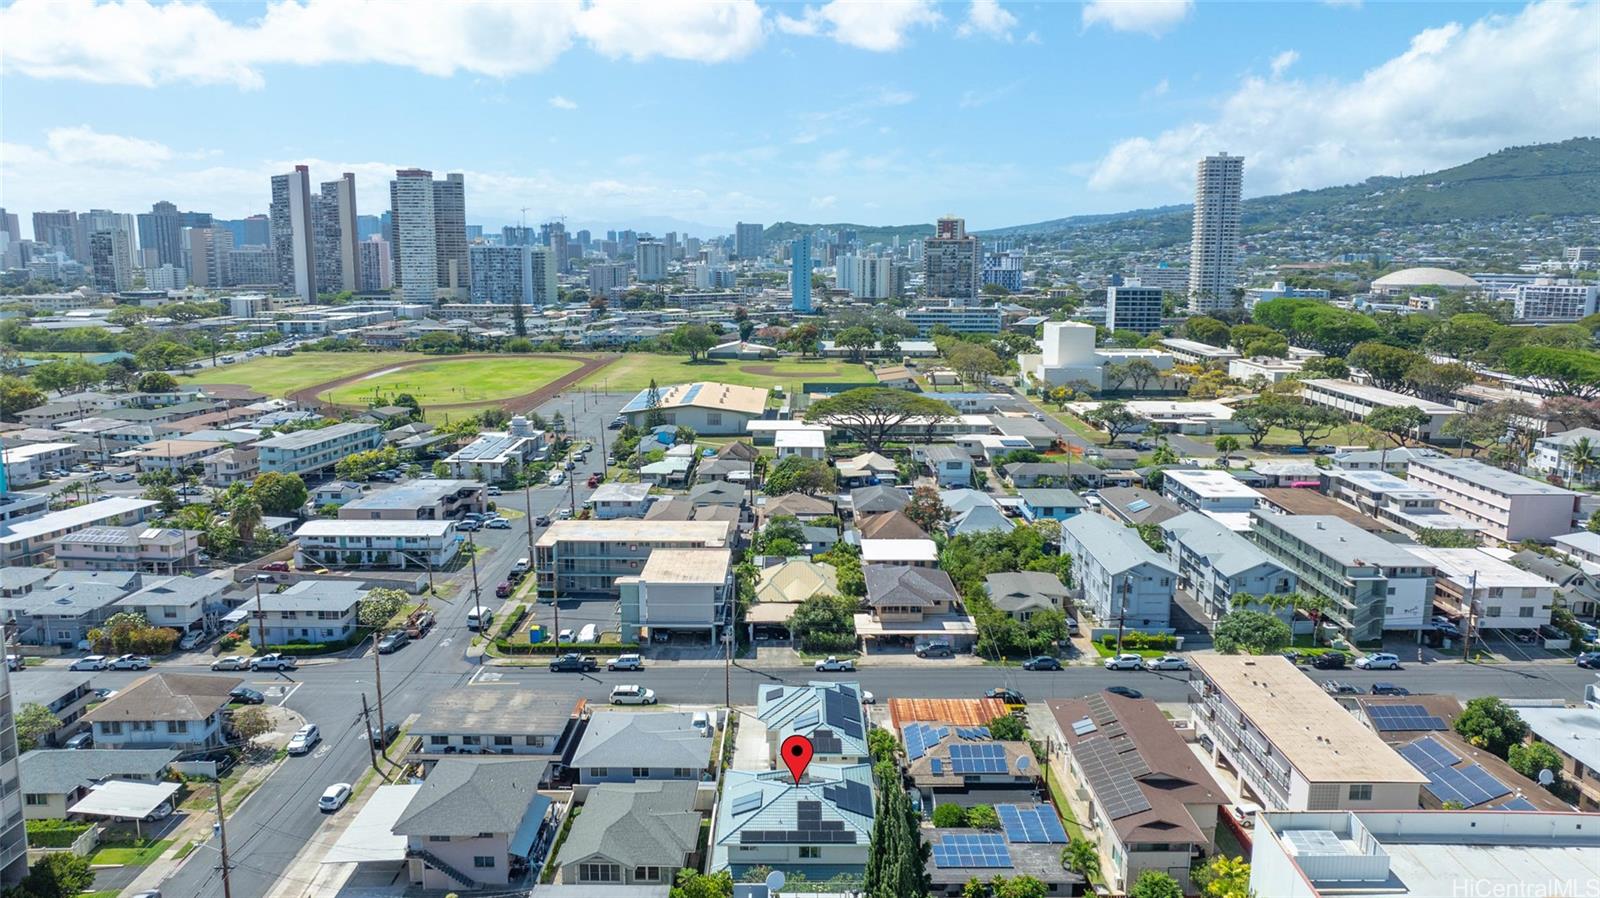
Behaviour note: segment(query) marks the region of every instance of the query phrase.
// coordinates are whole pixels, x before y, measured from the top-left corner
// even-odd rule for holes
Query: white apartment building
[[[1198,341],[1179,338],[1165,338],[1160,341],[1163,349],[1172,354],[1179,363],[1190,364],[1226,363],[1239,358],[1241,353],[1229,347],[1220,347]]]
[[[1537,439],[1528,466],[1537,471],[1553,473],[1567,481],[1577,480],[1588,485],[1600,482],[1600,463],[1593,464],[1580,472],[1572,463],[1574,453],[1582,450],[1573,448],[1583,440],[1588,440],[1593,458],[1600,462],[1600,431],[1592,428],[1576,428]]]
[[[1190,311],[1199,314],[1237,307],[1234,291],[1238,284],[1238,273],[1243,165],[1243,158],[1224,153],[1199,160],[1196,170],[1196,188],[1190,256],[1188,292],[1190,296]]]
[[[442,568],[458,554],[463,538],[456,532],[455,521],[415,521],[319,519],[306,522],[294,533],[298,544],[296,559],[298,565],[317,564],[334,567]]]
[[[732,594],[731,549],[723,548],[674,549],[662,548],[652,551],[642,570],[635,576],[617,578],[621,612],[622,640],[629,642],[638,641],[643,630],[652,635],[662,632],[688,631],[706,634],[708,642],[714,644],[717,632],[731,623],[732,606],[728,603]]]
[[[1481,529],[1478,524],[1455,515],[1444,509],[1438,495],[1386,472],[1373,469],[1353,470],[1331,468],[1321,473],[1325,493],[1332,498],[1414,538],[1427,531],[1440,532],[1477,531]]]
[[[550,601],[558,594],[563,598],[579,595],[618,596],[617,578],[639,575],[655,549],[725,548],[732,535],[733,522],[613,519],[609,520],[568,520],[555,522],[536,540],[534,561],[540,601]]]
[[[1128,630],[1162,631],[1169,627],[1172,601],[1177,581],[1177,571],[1167,558],[1154,552],[1135,531],[1101,515],[1079,513],[1061,524],[1061,551],[1072,558],[1075,587],[1082,594],[1074,601],[1102,626],[1115,627],[1120,618]]]
[[[8,887],[16,884],[26,875],[28,864],[23,802],[25,789],[13,788],[0,795],[0,845],[0,883]],[[18,748],[15,723],[16,708],[14,703],[9,670],[0,668],[0,781],[11,784],[18,784]]]
[[[1371,810],[1418,807],[1420,789],[1427,779],[1293,664],[1279,655],[1253,656],[1198,652],[1188,655],[1191,666],[1190,682],[1197,695],[1191,701],[1193,727],[1201,739],[1210,739],[1212,760],[1236,771],[1241,786],[1267,810]]]
[[[1514,474],[1472,458],[1413,458],[1407,469],[1407,480],[1418,487],[1430,490],[1439,496],[1441,508],[1480,525],[1486,535],[1505,543],[1513,543],[1528,539],[1547,539],[1579,529],[1580,494],[1540,481]]]
[[[665,244],[656,240],[639,240],[635,251],[636,269],[638,281],[646,283],[665,281],[667,268],[667,252]]]
[[[1159,523],[1172,565],[1178,570],[1178,585],[1202,605],[1214,621],[1235,609],[1234,596],[1242,594],[1259,599],[1268,595],[1284,595],[1297,591],[1299,576],[1275,560],[1245,537],[1206,515],[1191,511]],[[1252,610],[1275,613],[1257,605]],[[1286,609],[1278,614],[1286,618],[1290,612]]]
[[[1001,315],[998,306],[953,305],[949,306],[924,306],[903,311],[901,316],[918,328],[919,336],[928,336],[936,326],[943,325],[958,333],[999,333],[1001,329]]]
[[[264,440],[256,445],[260,472],[296,473],[303,476],[330,468],[343,458],[355,453],[380,448],[383,442],[382,431],[378,425],[350,422],[337,424],[325,428],[301,430]]]
[[[229,616],[247,624],[247,637],[258,649],[263,645],[280,645],[293,642],[329,643],[347,639],[355,633],[358,625],[360,604],[365,595],[365,584],[356,582],[301,581],[277,593],[265,593],[247,600]]]
[[[62,537],[56,543],[54,554],[56,566],[62,570],[120,571],[136,571],[173,575],[196,567],[201,535],[196,531],[135,525],[128,527],[90,527]]]
[[[437,243],[435,229],[434,186],[431,171],[416,169],[401,169],[390,183],[391,215],[393,239],[394,283],[406,301],[433,304],[437,295],[438,269]]]
[[[1304,359],[1283,359],[1267,357],[1234,358],[1228,362],[1228,376],[1247,383],[1254,377],[1261,377],[1269,384],[1276,384],[1301,371],[1304,365]]]
[[[557,300],[557,274],[554,250],[550,247],[527,245],[502,246],[476,245],[470,248],[471,287],[470,300],[474,303],[521,303],[526,306],[554,305]]]
[[[1171,468],[1164,472],[1162,491],[1169,498],[1185,509],[1207,513],[1247,513],[1256,508],[1263,497],[1259,492],[1246,485],[1226,470]]]
[[[1442,436],[1444,422],[1461,413],[1454,407],[1371,386],[1335,379],[1307,379],[1302,381],[1301,397],[1304,402],[1330,408],[1353,420],[1362,421],[1373,411],[1379,408],[1395,406],[1410,406],[1420,410],[1428,416],[1413,437],[1431,442]]]
[[[1532,283],[1519,285],[1514,288],[1514,318],[1525,321],[1576,321],[1595,313],[1600,296],[1600,285],[1590,282],[1541,278]]]
[[[1466,626],[1482,629],[1532,630],[1549,623],[1557,591],[1557,584],[1478,548],[1449,549],[1407,545],[1405,549],[1436,569],[1434,605]]]

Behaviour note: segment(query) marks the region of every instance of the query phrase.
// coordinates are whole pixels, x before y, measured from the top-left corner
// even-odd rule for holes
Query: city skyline
[[[430,23],[430,41],[406,43],[407,33],[379,35],[386,20],[362,4],[195,7],[185,19],[140,3],[48,7],[25,0],[0,10],[0,28],[40,38],[6,54],[3,174],[8,208],[26,211],[102,208],[134,213],[161,199],[231,220],[267,212],[262,182],[295,166],[356,175],[359,210],[387,207],[386,184],[401,167],[466,173],[469,223],[489,226],[566,216],[570,228],[612,226],[695,234],[732,233],[736,220],[910,224],[959,208],[975,231],[1070,215],[1188,202],[1195,159],[1223,151],[1250,159],[1246,197],[1431,170],[1508,146],[1600,132],[1599,75],[1566,63],[1600,51],[1600,8],[1593,4],[1302,4],[1263,18],[1238,7],[1172,3],[791,5],[738,2],[645,12],[600,1],[525,20],[515,7],[485,7]],[[351,128],[355,116],[307,116],[293,134],[262,129],[312,100],[381,123],[427,107],[435,123],[426,129]],[[503,42],[455,54],[456,37],[490,24],[510,32]],[[95,36],[139,25],[160,33],[146,41],[94,43]],[[293,37],[303,45],[291,60],[268,44]],[[799,80],[809,89],[780,96],[771,87]],[[1241,51],[1223,60],[1212,49],[1222,42]],[[684,114],[704,115],[702,126],[682,128]],[[1009,129],[1027,140],[995,140]]]

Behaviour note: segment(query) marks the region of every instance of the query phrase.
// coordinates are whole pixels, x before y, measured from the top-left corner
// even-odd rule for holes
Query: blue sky
[[[467,172],[469,221],[491,225],[564,215],[573,226],[720,229],[739,219],[911,223],[954,212],[979,228],[1187,201],[1196,157],[1220,150],[1246,155],[1246,193],[1264,194],[1447,167],[1505,146],[1600,133],[1600,5],[1582,4],[1330,2],[1224,3],[1148,0],[1069,3],[836,1],[812,4],[595,0],[440,5],[376,0],[317,0],[217,6],[76,0],[19,0],[0,8],[0,32],[9,35],[0,85],[0,201],[10,210],[103,207],[136,212],[159,198],[229,217],[266,211],[269,175],[303,161],[317,180],[356,171],[362,213],[387,207],[387,179],[398,165]]]

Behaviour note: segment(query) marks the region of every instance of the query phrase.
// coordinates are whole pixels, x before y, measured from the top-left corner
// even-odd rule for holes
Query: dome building
[[[1477,280],[1459,272],[1433,267],[1419,267],[1400,270],[1375,279],[1370,286],[1373,293],[1390,296],[1399,296],[1421,287],[1436,287],[1453,290],[1482,290],[1482,285]]]

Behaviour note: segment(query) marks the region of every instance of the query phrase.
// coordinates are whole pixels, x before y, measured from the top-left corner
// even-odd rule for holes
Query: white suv
[[[610,698],[611,704],[632,704],[647,705],[656,703],[656,696],[653,690],[634,684],[616,685],[611,692]]]
[[[1402,669],[1398,658],[1395,654],[1378,652],[1367,655],[1357,660],[1355,666],[1360,669],[1367,670],[1397,670]]]

